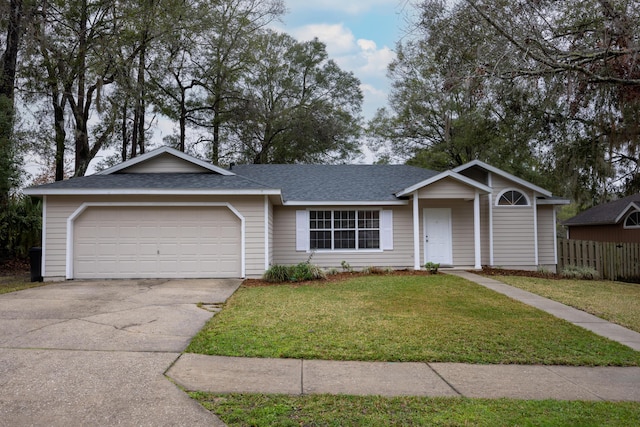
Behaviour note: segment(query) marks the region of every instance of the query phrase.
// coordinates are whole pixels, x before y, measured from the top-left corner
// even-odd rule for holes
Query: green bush
[[[586,266],[582,266],[568,265],[563,268],[561,275],[567,278],[574,279],[593,280],[599,278],[599,272],[592,267]]]
[[[263,280],[270,282],[277,283],[287,282],[290,281],[295,282],[313,280],[317,280],[326,278],[326,273],[319,267],[308,262],[302,262],[294,266],[275,265],[271,266],[263,275]]]
[[[440,265],[438,264],[440,263],[427,262],[424,266],[427,271],[432,274],[436,274],[438,271]]]
[[[274,283],[285,282],[290,280],[290,267],[281,265],[273,265],[263,274],[263,280]]]
[[[41,226],[42,206],[40,201],[35,201],[31,197],[25,196],[11,197],[6,209],[0,210],[0,258],[5,257],[10,258],[14,257],[21,258],[26,258],[31,247],[41,245]]]
[[[290,280],[295,282],[300,281],[317,280],[326,278],[325,272],[319,267],[308,262],[303,262],[292,267],[292,274],[291,272]]]

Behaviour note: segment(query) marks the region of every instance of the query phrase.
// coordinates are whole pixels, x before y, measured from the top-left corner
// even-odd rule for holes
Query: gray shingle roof
[[[435,171],[404,165],[269,165],[239,165],[232,168],[233,172],[272,187],[281,188],[284,201],[339,202],[396,201],[395,193],[406,188],[437,175]]]
[[[563,222],[563,224],[568,226],[585,225],[610,224],[614,224],[619,215],[632,203],[637,203],[640,207],[640,193],[620,199],[593,207]]]
[[[39,186],[33,188],[39,190],[73,190],[142,189],[146,190],[155,189],[172,190],[170,189],[199,190],[264,190],[272,188],[238,175],[225,176],[213,173],[151,173],[137,174],[118,173],[107,175],[93,175],[65,180]]]

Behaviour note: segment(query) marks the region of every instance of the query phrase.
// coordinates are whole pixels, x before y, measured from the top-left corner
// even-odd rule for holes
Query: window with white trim
[[[640,228],[640,211],[634,211],[629,214],[625,220],[624,227],[625,228]]]
[[[526,196],[522,192],[515,190],[507,190],[502,193],[499,197],[497,203],[498,206],[528,206],[529,202]]]
[[[380,210],[311,210],[309,214],[309,249],[314,250],[347,250],[380,249]]]

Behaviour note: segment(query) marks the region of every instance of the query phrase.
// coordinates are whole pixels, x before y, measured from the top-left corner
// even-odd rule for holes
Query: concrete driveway
[[[0,426],[33,425],[61,426],[84,425],[223,425],[220,421],[194,402],[163,375],[213,313],[207,308],[222,303],[240,286],[241,280],[130,280],[126,281],[70,281],[8,294],[0,295]],[[198,303],[205,303],[204,308],[198,307]]]

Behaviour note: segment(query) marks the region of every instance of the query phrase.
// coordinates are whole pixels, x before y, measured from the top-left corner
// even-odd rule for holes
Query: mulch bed
[[[481,272],[473,271],[476,273],[488,276],[514,276],[529,277],[551,279],[560,279],[564,278],[560,275],[555,273],[549,273],[534,271],[516,270],[512,270],[495,268],[483,267]]]
[[[313,283],[316,284],[320,282],[323,283],[332,283],[339,282],[358,277],[363,277],[372,275],[371,273],[351,272],[342,272],[337,274],[329,275],[323,280],[292,282],[284,282],[280,283],[268,282],[261,279],[245,279],[242,286],[249,287],[274,286],[285,284],[292,285],[304,285]],[[410,270],[396,270],[392,272],[381,274],[382,275],[405,276],[428,276],[432,274],[423,270],[422,271]]]

